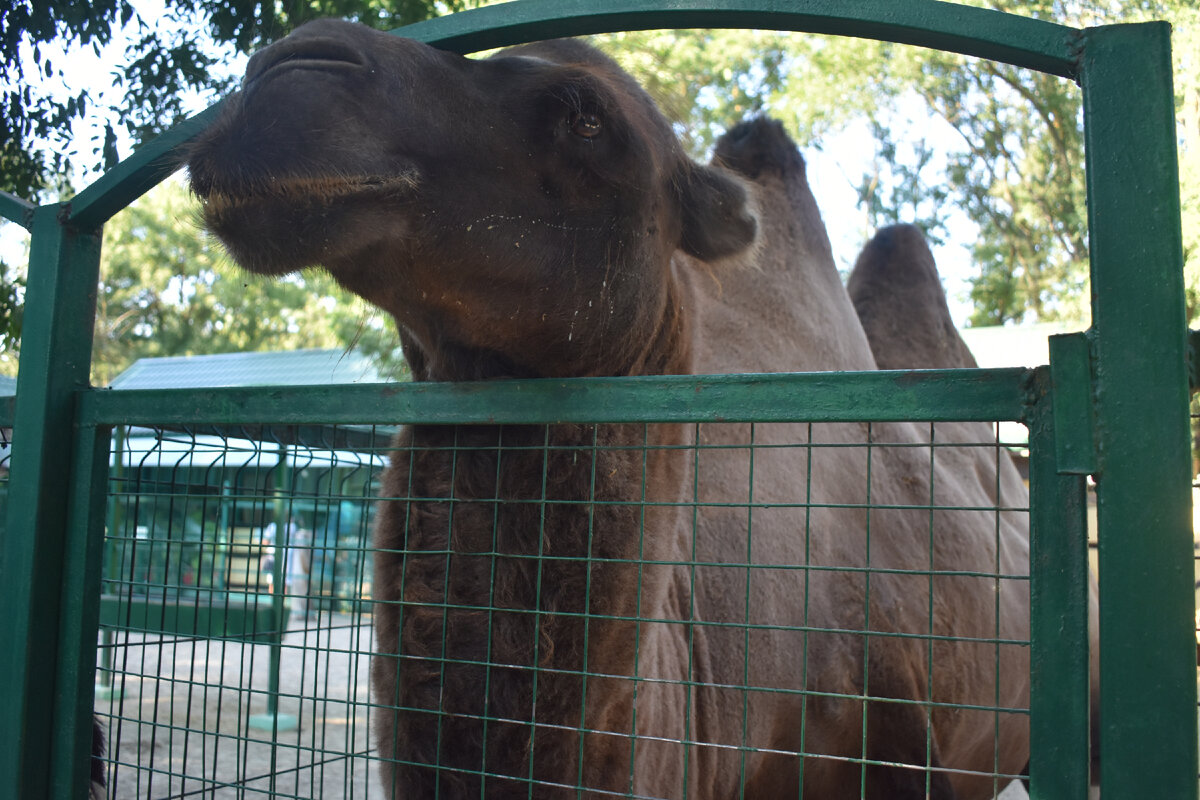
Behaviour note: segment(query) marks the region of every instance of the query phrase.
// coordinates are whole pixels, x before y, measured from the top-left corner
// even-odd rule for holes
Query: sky
[[[855,187],[870,168],[875,145],[865,124],[853,125],[832,138],[821,148],[804,148],[810,183],[822,212],[840,270],[849,271],[866,236],[866,218],[860,208]],[[112,75],[137,27],[131,26],[97,54],[89,47],[62,54],[48,53],[63,69],[69,91],[87,90],[93,99],[93,109],[120,102],[120,91],[113,88]],[[972,233],[970,223],[961,218],[949,221],[950,236],[946,244],[934,250],[956,324],[963,328],[972,309],[966,299],[971,265],[967,243]],[[26,261],[28,236],[17,225],[0,224],[0,257],[12,265]],[[940,142],[950,147],[953,130],[933,128],[937,123],[915,110],[910,115],[915,138],[929,138],[936,148]],[[93,138],[103,135],[103,117],[77,122],[73,130],[75,147],[85,156],[90,155]],[[154,25],[170,24],[164,16],[160,0],[132,0],[145,21]],[[235,57],[222,66],[230,74],[241,74],[246,57]],[[75,178],[74,185],[81,190],[98,176],[93,175]],[[125,158],[133,151],[129,141],[118,142],[120,155]],[[203,110],[203,101],[196,97],[188,107],[193,114]]]

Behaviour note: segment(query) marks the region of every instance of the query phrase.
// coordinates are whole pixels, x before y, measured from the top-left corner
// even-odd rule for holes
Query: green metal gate
[[[24,337],[16,402],[6,525],[0,549],[0,670],[5,686],[0,715],[0,797],[84,797],[94,708],[105,714],[94,679],[127,677],[138,671],[97,656],[101,627],[122,629],[127,657],[135,635],[172,635],[163,621],[137,632],[131,605],[106,611],[100,597],[115,590],[104,544],[127,538],[108,516],[123,456],[111,446],[113,428],[148,428],[156,440],[217,436],[252,441],[267,426],[275,445],[312,448],[314,429],[340,442],[319,452],[358,452],[367,471],[387,449],[370,426],[406,423],[681,423],[689,425],[917,421],[1019,421],[1030,427],[1031,490],[1032,691],[1030,709],[978,709],[990,713],[1028,713],[1032,728],[1031,791],[1036,798],[1084,798],[1088,772],[1087,548],[1083,476],[1094,475],[1098,489],[1101,661],[1101,785],[1106,798],[1196,797],[1197,769],[1186,348],[1169,31],[1165,23],[1074,29],[928,0],[837,2],[531,0],[422,23],[402,33],[462,53],[555,36],[665,27],[753,27],[878,38],[999,60],[1077,80],[1084,91],[1094,323],[1088,334],[1056,338],[1047,369],[511,382],[489,385],[424,385],[193,391],[99,391],[87,386],[101,229],[106,220],[176,169],[178,149],[213,118],[212,108],[154,141],[67,203],[39,206],[0,196],[0,213],[32,232]],[[231,647],[267,647],[263,658],[309,654],[318,673],[335,658],[354,659],[371,648],[353,608],[338,641],[283,640],[277,604],[268,616],[200,635],[193,619],[186,646],[213,639]],[[110,764],[110,773],[144,793],[158,771],[171,793],[214,792],[220,783],[243,794],[298,796],[300,789],[280,789],[278,774],[300,765],[278,758],[260,782],[244,768],[228,784],[176,765]],[[344,738],[294,745],[310,762],[359,755],[368,745],[354,714],[372,708],[353,686],[301,690],[292,701],[340,703],[349,717]],[[199,709],[183,709],[182,722],[150,721],[150,737],[192,736],[196,747],[219,747],[222,735],[197,728]],[[201,538],[190,552],[197,569],[214,571],[220,542]],[[344,796],[367,796],[362,769],[350,765],[342,777]],[[261,503],[289,502],[276,483],[256,491]],[[248,751],[254,738],[239,727],[224,745]],[[182,588],[183,555],[161,574]],[[222,683],[193,677],[170,679],[215,692]],[[164,503],[181,492],[169,483],[150,492]],[[279,699],[279,687],[266,686],[245,695]],[[220,485],[207,485],[212,510],[221,508]],[[133,578],[118,576],[115,591],[131,596]],[[170,669],[142,662],[141,674]]]

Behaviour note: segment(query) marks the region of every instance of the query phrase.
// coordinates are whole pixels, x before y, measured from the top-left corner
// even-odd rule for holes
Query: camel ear
[[[690,163],[682,167],[677,182],[682,211],[682,232],[680,246],[684,251],[705,261],[719,260],[746,249],[755,242],[758,226],[757,214],[750,206],[747,191],[740,182],[721,169]]]

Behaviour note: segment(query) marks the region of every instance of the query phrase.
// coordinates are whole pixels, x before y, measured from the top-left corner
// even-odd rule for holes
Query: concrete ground
[[[116,678],[112,697],[100,686],[95,708],[108,727],[109,751],[116,763],[109,765],[110,797],[134,800],[153,798],[382,798],[369,752],[368,660],[372,644],[369,618],[359,624],[349,615],[324,613],[319,621],[294,620],[279,649],[278,716],[268,716],[271,646],[206,640],[161,642],[161,637],[131,637],[113,649]],[[254,727],[274,720],[291,730]]]

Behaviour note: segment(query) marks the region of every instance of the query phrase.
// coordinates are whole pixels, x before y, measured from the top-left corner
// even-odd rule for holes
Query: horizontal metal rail
[[[35,205],[26,200],[4,191],[0,191],[0,216],[21,226],[27,230],[31,230]]]
[[[197,392],[193,390],[86,390],[79,394],[79,422],[84,425],[369,424],[373,423],[484,424],[710,422],[874,422],[908,420],[933,421],[1022,421],[1025,416],[1032,370],[938,370],[699,376],[659,376],[616,379],[520,380],[456,384],[423,383],[227,388]]]

